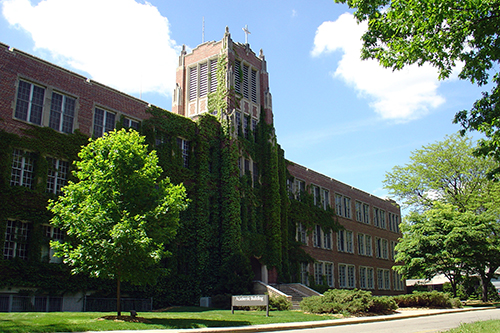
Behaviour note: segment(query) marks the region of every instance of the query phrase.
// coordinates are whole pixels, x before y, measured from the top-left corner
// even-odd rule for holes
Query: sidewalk
[[[354,317],[341,319],[307,322],[282,323],[246,326],[232,327],[184,329],[167,329],[132,331],[128,330],[124,331],[108,331],[105,333],[182,333],[200,333],[198,332],[209,333],[240,332],[258,332],[281,331],[296,329],[302,329],[322,327],[335,326],[373,322],[394,320],[417,317],[430,316],[450,313],[474,311],[490,309],[496,309],[492,307],[479,307],[477,308],[455,309],[434,309],[412,310],[401,310],[394,314],[377,316],[363,317]]]

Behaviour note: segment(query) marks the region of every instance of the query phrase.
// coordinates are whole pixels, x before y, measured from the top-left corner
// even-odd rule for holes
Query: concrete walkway
[[[401,319],[417,317],[430,316],[442,314],[473,311],[491,309],[496,309],[493,307],[480,307],[476,308],[454,309],[433,309],[411,310],[399,310],[396,314],[364,317],[354,317],[341,319],[306,322],[282,323],[259,325],[233,327],[182,329],[168,329],[132,331],[128,330],[120,331],[107,331],[106,333],[168,333],[197,333],[201,332],[206,333],[237,332],[260,332],[283,331],[297,329],[304,329],[322,327],[346,325],[372,322],[396,320]]]

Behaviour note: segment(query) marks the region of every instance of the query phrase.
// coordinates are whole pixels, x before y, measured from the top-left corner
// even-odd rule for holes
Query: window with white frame
[[[244,114],[243,121],[243,128],[244,136],[247,140],[249,137],[249,117],[245,115]]]
[[[367,277],[367,289],[374,289],[374,269],[370,267],[367,267],[366,273]]]
[[[321,206],[322,205],[321,201],[320,188],[317,186],[316,185],[312,185],[312,191],[313,195],[314,205],[319,206]]]
[[[373,225],[377,227],[380,227],[379,212],[379,208],[375,207],[373,209]]]
[[[384,288],[385,290],[389,290],[391,289],[390,280],[390,270],[384,270]]]
[[[370,218],[369,214],[370,206],[367,204],[363,203],[363,222],[367,224],[370,224]]]
[[[44,235],[48,240],[58,241],[62,242],[64,239],[65,233],[61,229],[54,227],[50,225],[43,225]],[[49,246],[43,246],[42,249],[42,258],[47,257],[49,262],[52,263],[60,263],[62,262],[62,258],[53,256],[55,251]]]
[[[388,244],[388,240],[386,239],[382,239],[382,258],[385,259],[389,259],[389,258],[388,251],[389,253]]]
[[[395,261],[396,252],[395,250],[396,242],[394,241],[390,241],[390,252],[391,256],[390,259],[394,261]]]
[[[363,221],[363,217],[362,206],[363,204],[359,201],[355,201],[355,209],[356,221],[361,222]]]
[[[355,266],[353,265],[348,265],[347,268],[347,287],[350,288],[355,288],[356,281],[355,276]]]
[[[349,218],[350,220],[351,216],[351,199],[347,197],[344,196],[343,198],[344,208],[343,206],[344,213],[344,217]]]
[[[340,252],[354,253],[353,244],[353,232],[348,230],[341,230],[337,232],[337,250]]]
[[[390,270],[386,269],[377,269],[377,277],[378,289],[381,290],[389,290],[391,289],[390,284]]]
[[[67,184],[69,171],[69,162],[49,157],[47,157],[48,166],[48,170],[47,183],[46,190],[48,193],[61,194],[61,188]]]
[[[322,246],[322,231],[320,226],[316,224],[313,230],[313,246],[316,247],[321,248]]]
[[[355,288],[355,265],[339,264],[339,265],[339,288]]]
[[[314,263],[314,271],[315,283],[318,285],[322,285],[323,283],[323,263],[319,262],[318,263]]]
[[[389,221],[389,230],[393,232],[399,233],[399,216],[396,214],[390,212],[388,213]]]
[[[329,191],[326,189],[322,189],[322,199],[323,207],[325,210],[330,206],[330,202]]]
[[[134,120],[129,118],[124,118],[123,121],[123,126],[127,128],[132,128],[138,131],[139,129],[139,121]]]
[[[347,286],[347,268],[345,264],[340,264],[338,265],[339,277],[339,288],[346,288]]]
[[[386,229],[386,212],[380,208],[379,213],[380,228]]]
[[[309,274],[309,264],[304,262],[302,262],[300,266],[301,272],[301,283],[305,285],[309,285],[309,278],[308,280]]]
[[[323,247],[326,249],[332,249],[332,234],[331,230],[329,230],[326,232],[323,231]]]
[[[361,266],[359,268],[359,288],[362,289],[367,289],[367,267]]]
[[[368,256],[373,256],[372,249],[372,236],[370,235],[365,235],[365,255]]]
[[[112,112],[96,107],[94,111],[94,125],[93,129],[95,137],[101,137],[106,132],[111,131],[115,128],[115,124],[116,114]]]
[[[297,241],[307,245],[307,235],[305,226],[300,223],[300,221],[297,225]]]
[[[235,120],[236,134],[239,135],[241,134],[241,123],[242,125],[241,118],[241,112],[237,111],[235,113]]]
[[[334,267],[333,263],[329,262],[324,262],[324,269],[326,281],[326,284],[330,287],[334,287]]]
[[[359,233],[357,234],[358,254],[361,255],[366,255],[365,252],[365,235],[361,233]]]
[[[15,118],[29,122],[38,125],[42,125],[44,97],[45,92],[45,88],[26,81],[20,80],[18,84],[17,99],[16,101]]]
[[[73,133],[73,128],[75,113],[76,99],[53,91],[52,95],[50,115],[49,123],[49,127],[50,127],[57,131],[65,133]]]
[[[251,120],[252,128],[252,132],[254,132],[254,139],[255,137],[255,132],[257,128],[257,120],[253,118]]]
[[[190,145],[190,141],[181,138],[177,138],[177,142],[179,149],[181,153],[183,164],[184,167],[187,168],[189,167],[189,159]]]
[[[28,257],[28,243],[29,227],[28,223],[22,221],[14,220],[7,220],[6,223],[5,235],[3,253],[4,259],[9,259],[18,258],[26,260]]]
[[[395,271],[393,271],[394,290],[403,291],[405,287],[404,282],[404,280],[401,274],[400,274]]]
[[[388,259],[388,241],[385,239],[379,238],[377,237],[375,241],[376,253],[376,257],[379,258],[384,259]]]
[[[335,211],[338,216],[343,216],[343,212],[342,207],[343,207],[342,202],[342,195],[338,194],[335,194]]]
[[[305,192],[305,181],[299,179],[295,179],[295,195],[296,199],[300,200],[301,196],[301,194]]]
[[[24,151],[19,149],[13,149],[12,166],[11,173],[10,186],[23,186],[28,188],[33,189],[34,181],[34,173],[35,159],[33,153]]]
[[[294,183],[293,184],[293,179],[287,178],[286,182],[287,190],[288,195],[289,199],[293,199],[295,198],[293,189]]]

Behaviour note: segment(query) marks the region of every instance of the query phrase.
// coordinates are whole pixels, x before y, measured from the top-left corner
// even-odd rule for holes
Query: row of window
[[[257,120],[253,118],[243,115],[243,118],[240,111],[236,111],[235,114],[235,127],[236,133],[238,136],[242,135],[246,138],[248,139],[249,138],[250,130],[250,125],[251,127],[251,131],[255,133],[257,126]],[[243,124],[242,121],[242,117],[243,119]]]
[[[24,186],[33,189],[34,185],[34,175],[35,157],[33,153],[24,151],[19,149],[13,149],[12,166],[10,184],[12,186]],[[57,159],[51,157],[47,157],[48,169],[46,192],[50,193],[59,194],[61,193],[61,188],[67,184],[69,172],[69,162]]]
[[[396,254],[395,249],[396,241],[389,241],[383,238],[375,237],[375,254],[376,258],[385,259],[390,259],[394,260]],[[313,229],[312,237],[314,247],[332,250],[333,243],[331,231],[326,232],[317,224]],[[353,231],[347,230],[341,230],[337,232],[337,252],[354,253],[354,235]],[[357,235],[357,243],[358,255],[373,257],[372,244],[372,236],[367,234],[359,233]],[[297,231],[296,240],[306,245],[307,245],[307,230],[300,222],[297,226]]]
[[[31,229],[29,223],[17,220],[7,220],[6,225],[4,241],[3,256],[4,259],[10,259],[17,258],[25,260],[28,258],[28,242]],[[48,225],[43,225],[43,235],[48,239],[62,241],[64,238],[64,232],[58,228]],[[42,249],[42,258],[46,256],[49,262],[57,263],[62,261],[58,258],[53,257],[53,250],[48,248],[48,246],[44,246]]]
[[[74,129],[74,124],[77,111],[77,98],[55,91],[49,91],[50,95],[50,110],[47,121],[44,116],[44,107],[47,88],[35,84],[24,80],[19,80],[17,94],[14,116],[17,119],[41,126],[48,126],[57,131],[64,133],[73,133]],[[117,113],[97,107],[94,110],[94,115],[93,136],[100,137],[105,132],[115,129]],[[139,121],[129,118],[124,118],[123,122],[123,126],[139,129]]]
[[[391,273],[390,269],[385,269],[362,266],[358,266],[358,275],[356,278],[356,269],[355,265],[339,263],[338,265],[338,288],[349,289],[353,289],[357,287],[357,283],[360,289],[375,289],[375,281],[378,290],[389,290],[404,291],[404,281],[399,273],[392,271],[392,289],[391,286],[391,281],[390,277]],[[320,285],[325,284],[333,288],[335,287],[334,270],[334,264],[331,262],[316,262],[314,265],[314,279],[315,283]],[[308,284],[308,264],[303,262],[301,269],[302,283]]]
[[[370,219],[370,205],[356,200],[355,203],[355,215],[356,221],[368,224],[372,223],[375,226],[384,229],[388,229],[393,232],[399,233],[399,215],[383,210],[377,207],[373,207],[371,214],[372,216],[372,222]],[[334,197],[335,205],[335,211],[337,215],[348,219],[352,219],[352,205],[351,198],[341,194],[336,193]],[[330,205],[330,195],[329,190],[320,187],[316,185],[312,184],[311,189],[313,196],[315,205],[322,207],[325,209]],[[290,199],[300,200],[301,193],[306,192],[306,183],[299,179],[287,179],[287,186]],[[388,218],[388,223],[386,223],[386,215]]]

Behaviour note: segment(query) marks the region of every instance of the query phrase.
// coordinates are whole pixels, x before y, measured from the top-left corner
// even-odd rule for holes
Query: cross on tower
[[[243,32],[244,30],[245,36],[245,44],[248,44],[248,35],[252,33],[248,30],[248,26],[246,24],[245,28],[242,28]]]

